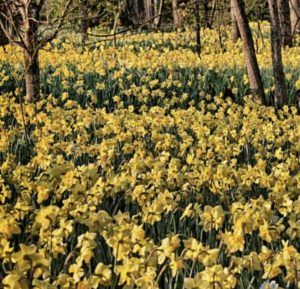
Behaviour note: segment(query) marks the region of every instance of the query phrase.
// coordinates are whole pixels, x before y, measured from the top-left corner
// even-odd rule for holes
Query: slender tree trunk
[[[26,46],[24,50],[25,76],[26,90],[26,94],[27,100],[31,102],[36,101],[40,99],[40,75],[39,62],[38,39],[38,23],[40,16],[38,7],[34,1],[31,1],[29,5],[28,11],[28,15],[23,23],[24,37],[24,42]]]
[[[119,3],[117,12],[116,12],[114,17],[116,18],[114,20],[113,31],[114,47],[118,46],[117,45],[117,36],[116,32],[117,34],[118,25],[120,20],[120,16],[124,7],[124,0],[119,0]]]
[[[82,45],[84,45],[86,41],[87,37],[88,27],[89,27],[88,14],[88,0],[81,0],[80,3],[81,22],[81,29]]]
[[[144,0],[144,5],[145,17],[145,21],[147,22],[151,20],[149,19],[151,19],[153,15],[152,10],[153,12],[152,8],[153,10],[152,0]]]
[[[290,5],[291,21],[292,33],[293,35],[300,32],[300,0],[289,0]]]
[[[293,41],[291,24],[290,9],[288,0],[277,0],[278,6],[280,24],[282,45],[291,47],[293,45]]]
[[[235,15],[235,9],[234,2],[235,1],[231,0],[230,3],[231,20],[232,32],[232,40],[235,42],[241,37],[238,26],[237,21]]]
[[[274,97],[275,103],[276,108],[280,108],[284,105],[287,92],[285,81],[285,78],[283,66],[281,48],[281,37],[280,30],[277,28],[281,26],[280,25],[278,5],[276,0],[268,0],[269,8],[270,12],[271,30],[271,44],[272,56],[273,72],[275,88],[275,93]]]
[[[210,21],[209,12],[208,0],[202,0],[203,8],[203,13],[204,27],[208,28],[212,28],[211,25]]]
[[[196,36],[196,51],[200,57],[201,51],[201,46],[200,29],[200,23],[199,0],[194,0],[194,11],[196,24],[195,28]]]
[[[181,18],[180,13],[178,9],[178,0],[172,0],[172,8],[173,20],[173,24],[175,28],[180,27],[181,25]]]
[[[263,84],[259,68],[255,52],[253,39],[244,7],[244,2],[241,0],[234,0],[233,2],[235,9],[235,14],[238,26],[241,36],[243,44],[243,48],[246,58],[246,63],[247,69],[250,85],[252,92],[256,97],[260,98],[263,104],[266,104],[266,100],[264,91]]]
[[[154,3],[155,16],[156,16],[154,20],[154,25],[158,28],[160,25],[161,21],[161,17],[163,5],[163,2],[165,1],[161,0],[155,0]]]
[[[210,27],[213,27],[214,17],[215,17],[215,13],[217,6],[217,0],[214,0],[212,6],[212,8],[210,20]]]

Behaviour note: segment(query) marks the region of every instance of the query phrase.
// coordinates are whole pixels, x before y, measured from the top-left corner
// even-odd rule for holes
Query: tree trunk
[[[88,14],[88,0],[80,0],[80,5],[81,23],[81,31],[82,41],[82,45],[84,45],[87,38],[87,34],[89,25]]]
[[[203,0],[202,5],[203,3],[203,13],[204,23],[204,27],[208,28],[212,28],[211,25],[210,21],[209,12],[208,0]]]
[[[263,84],[259,68],[255,52],[253,40],[247,17],[245,12],[244,3],[242,0],[235,0],[232,1],[235,8],[235,15],[242,40],[243,44],[243,48],[246,58],[246,63],[247,69],[250,85],[252,92],[256,97],[260,98],[263,104],[266,104],[266,100],[264,91]]]
[[[25,71],[26,94],[26,97],[29,102],[38,101],[40,98],[40,71],[39,66],[38,53],[24,51]]]
[[[115,14],[114,18],[113,33],[113,37],[114,41],[113,39],[114,47],[118,46],[117,45],[117,31],[120,20],[120,16],[122,12],[122,11],[124,8],[124,3],[123,1],[125,0],[119,0],[119,3],[117,12]]]
[[[278,5],[276,0],[268,0],[270,14],[271,28],[271,42],[272,58],[273,72],[275,88],[275,92],[274,99],[276,108],[280,108],[284,105],[287,92],[285,81],[285,77],[283,67],[281,48],[281,35],[279,30],[280,24],[279,16]]]
[[[178,0],[172,0],[172,8],[173,20],[173,24],[175,28],[177,28],[181,26],[181,18],[180,13],[178,7]]]
[[[135,25],[138,25],[139,23],[139,5],[138,1],[131,1],[131,5],[132,5],[135,17],[136,22]]]
[[[157,28],[160,26],[161,20],[161,16],[162,12],[163,4],[164,1],[162,0],[155,0],[154,3],[155,16],[154,23]]]
[[[201,47],[200,30],[200,19],[199,4],[199,0],[194,0],[194,11],[196,24],[195,28],[196,36],[196,51],[199,56],[200,56],[201,52]]]
[[[144,0],[144,5],[145,17],[145,21],[148,22],[150,22],[151,17],[152,19],[153,14],[152,11],[153,13],[152,7],[153,9],[152,4],[152,0]],[[147,23],[149,24],[151,23]]]
[[[24,42],[26,47],[24,50],[25,74],[26,92],[26,98],[31,102],[40,100],[40,75],[39,62],[38,39],[38,28],[40,16],[40,11],[38,7],[34,1],[31,1],[28,8],[28,17],[26,17],[23,23],[24,37]]]
[[[214,17],[215,17],[215,13],[217,6],[217,0],[214,0],[212,6],[212,10],[210,20],[210,27],[213,27]]]
[[[231,20],[232,30],[232,39],[235,43],[241,37],[238,26],[237,21],[235,15],[235,9],[234,2],[235,1],[231,0],[230,3]]]
[[[289,1],[290,5],[291,21],[292,33],[293,35],[300,32],[300,0],[291,0]]]
[[[293,45],[293,41],[291,25],[290,9],[288,0],[277,0],[278,6],[280,24],[282,45],[291,47]]]

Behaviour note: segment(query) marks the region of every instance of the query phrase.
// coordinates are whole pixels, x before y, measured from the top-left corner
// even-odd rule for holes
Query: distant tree
[[[274,101],[275,99],[275,105],[278,109],[284,105],[287,94],[287,90],[285,82],[285,78],[282,59],[281,44],[281,35],[279,27],[280,27],[278,4],[276,0],[268,0],[269,8],[270,12],[271,32],[271,46],[272,58],[273,72],[275,88]]]
[[[246,59],[246,63],[249,80],[251,89],[253,94],[257,97],[265,104],[266,100],[261,75],[258,64],[255,52],[253,39],[246,14],[243,0],[233,0],[232,3],[235,8],[234,11],[243,44],[243,48]]]
[[[164,0],[154,0],[154,14],[155,18],[154,19],[154,23],[155,27],[159,27],[159,26],[161,22],[162,11],[164,2]]]
[[[153,16],[153,5],[152,0],[144,0],[144,10],[145,18],[144,18],[146,22],[150,22],[150,21]]]

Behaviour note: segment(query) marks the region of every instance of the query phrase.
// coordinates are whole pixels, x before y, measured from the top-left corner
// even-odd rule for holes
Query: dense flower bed
[[[44,98],[36,103],[23,103],[18,96],[23,88],[15,85],[21,71],[12,56],[13,50],[1,51],[2,69],[2,92],[0,102],[0,288],[145,288],[227,289],[236,288],[296,288],[300,286],[300,117],[295,107],[287,106],[277,112],[271,107],[265,107],[242,94],[247,91],[247,79],[242,69],[233,75],[234,67],[226,71],[223,84],[221,69],[210,70],[204,67],[211,63],[221,68],[220,59],[208,51],[200,60],[188,50],[164,48],[145,50],[143,43],[148,39],[154,43],[162,39],[154,34],[140,42],[136,40],[118,50],[98,46],[94,51],[75,54],[56,55],[53,51],[41,53]],[[240,105],[223,96],[222,91],[229,85],[240,94]],[[298,70],[291,63],[290,88],[295,90]],[[175,47],[185,44],[177,34],[165,34]],[[222,54],[225,61],[232,61],[233,49]],[[290,49],[288,59],[299,56]],[[139,44],[143,48],[138,52],[133,52]],[[240,56],[239,43],[236,47]]]

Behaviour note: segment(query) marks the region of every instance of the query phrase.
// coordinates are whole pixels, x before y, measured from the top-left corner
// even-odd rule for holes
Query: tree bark
[[[290,6],[291,20],[292,34],[295,35],[295,34],[300,32],[300,0],[289,0]]]
[[[281,35],[278,27],[280,27],[279,13],[278,8],[278,4],[276,0],[268,0],[270,14],[271,30],[271,48],[272,56],[273,74],[274,78],[275,90],[274,99],[276,108],[280,108],[284,105],[287,93],[286,85],[285,82],[285,78],[282,59],[281,46]]]
[[[234,2],[235,1],[231,0],[230,3],[231,20],[232,32],[232,39],[235,43],[241,37],[238,26],[237,21],[235,15],[235,9]]]
[[[175,28],[177,28],[181,26],[181,18],[180,13],[178,9],[178,0],[172,0],[172,8],[173,20],[173,24]]]
[[[291,47],[293,45],[293,41],[291,23],[290,9],[288,0],[277,0],[278,6],[280,24],[282,45]]]
[[[144,0],[144,5],[145,17],[145,21],[148,22],[149,22],[153,15],[153,11],[152,8],[153,10],[152,0]]]
[[[27,100],[31,102],[40,100],[40,77],[38,45],[38,29],[40,17],[40,10],[38,6],[35,1],[31,1],[27,9],[28,17],[23,17],[24,42],[25,46],[24,55],[25,71],[26,93]]]
[[[40,97],[40,73],[38,56],[38,52],[39,51],[33,52],[24,51],[25,73],[26,93],[26,97],[29,102],[39,101]]]
[[[86,41],[87,37],[88,28],[89,26],[88,13],[88,0],[80,0],[80,5],[81,23],[81,29],[82,45],[84,45]]]
[[[199,56],[200,56],[201,52],[201,46],[200,29],[200,23],[199,0],[194,0],[194,11],[196,24],[195,28],[196,36],[196,51]]]
[[[261,100],[263,104],[266,104],[266,100],[261,76],[254,48],[254,44],[251,31],[249,25],[247,17],[245,12],[244,3],[242,0],[233,0],[233,4],[235,8],[235,15],[242,40],[243,44],[243,48],[246,58],[246,63],[249,80],[251,89],[253,94]]]

